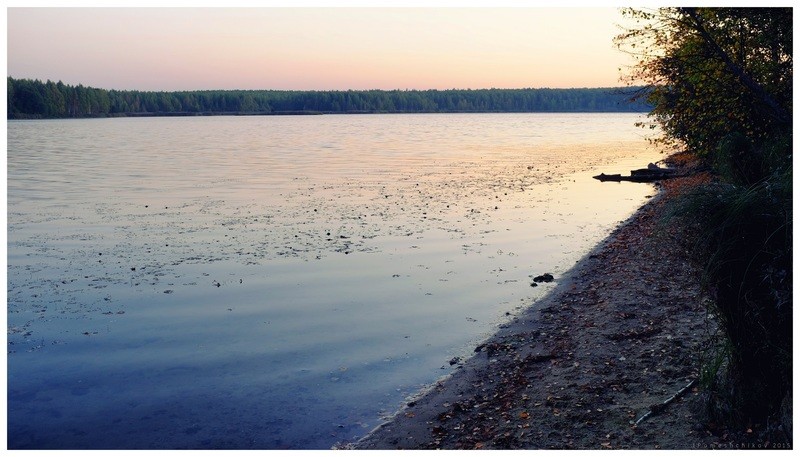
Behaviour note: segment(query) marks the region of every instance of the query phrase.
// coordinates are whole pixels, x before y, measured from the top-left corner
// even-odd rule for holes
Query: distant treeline
[[[288,91],[280,90],[221,90],[164,92],[108,90],[82,86],[71,86],[58,82],[8,78],[8,119],[129,116],[272,114],[363,113],[521,112],[638,112],[649,111],[651,107],[643,102],[630,102],[632,89],[608,88],[554,89],[411,90]]]

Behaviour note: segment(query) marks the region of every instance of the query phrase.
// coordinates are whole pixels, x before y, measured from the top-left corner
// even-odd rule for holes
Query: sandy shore
[[[344,447],[373,449],[706,449],[722,445],[703,420],[701,394],[697,386],[687,389],[684,395],[638,425],[632,425],[654,405],[661,404],[698,377],[699,360],[714,328],[703,303],[706,298],[698,287],[700,271],[688,262],[688,251],[678,229],[658,224],[665,203],[677,192],[691,185],[694,178],[681,178],[665,181],[659,193],[565,275],[556,279],[559,283],[551,294],[537,302],[475,350],[475,355],[397,413],[395,417],[356,443]]]

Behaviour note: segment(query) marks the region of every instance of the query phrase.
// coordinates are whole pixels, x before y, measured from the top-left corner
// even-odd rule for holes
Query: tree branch
[[[633,427],[637,426],[644,421],[650,417],[659,413],[666,409],[667,406],[682,396],[691,388],[696,384],[697,380],[693,378],[687,385],[682,388],[672,396],[663,402],[656,404],[650,406],[648,412],[642,416],[634,423],[631,420]]]
[[[792,115],[785,110],[775,101],[773,97],[769,94],[744,71],[741,67],[731,60],[730,56],[724,51],[709,33],[703,25],[703,21],[697,13],[697,8],[681,8],[679,9],[692,19],[692,26],[725,64],[728,68],[741,82],[746,87],[768,107],[772,111],[772,115],[781,123],[791,124],[792,120]]]

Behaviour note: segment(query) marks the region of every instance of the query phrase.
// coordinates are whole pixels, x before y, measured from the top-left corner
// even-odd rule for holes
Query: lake
[[[646,142],[636,114],[415,114],[89,119],[8,122],[7,194],[8,442],[9,448],[82,449],[323,449],[358,439],[403,405],[407,398],[451,371],[475,346],[554,287],[552,283],[531,287],[532,277],[548,272],[558,278],[655,192],[651,184],[599,183],[590,176],[601,173],[627,173],[664,157]]]

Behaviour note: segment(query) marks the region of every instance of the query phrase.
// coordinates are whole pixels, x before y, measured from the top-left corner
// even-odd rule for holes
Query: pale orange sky
[[[48,80],[112,89],[167,90],[230,89],[420,89],[558,87],[604,87],[621,85],[619,67],[630,64],[629,57],[615,48],[612,42],[622,18],[616,8],[571,7],[567,8],[314,8],[8,8],[7,13],[7,76]]]

